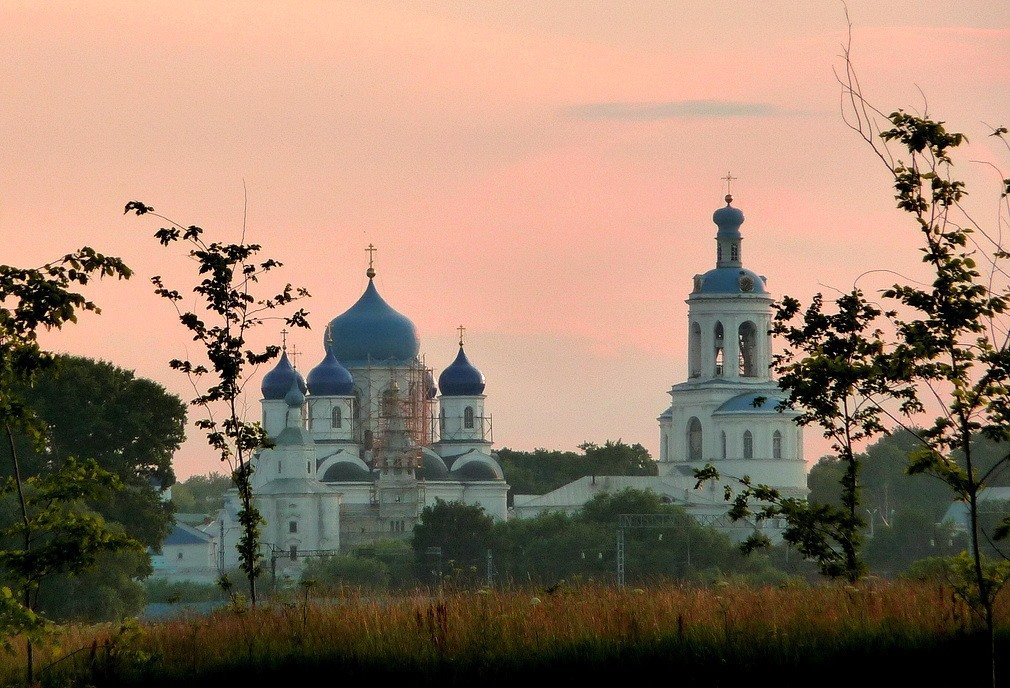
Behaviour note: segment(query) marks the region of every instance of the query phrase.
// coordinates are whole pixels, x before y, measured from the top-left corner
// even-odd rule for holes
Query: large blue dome
[[[301,393],[305,393],[308,389],[302,376],[292,365],[285,352],[281,356],[276,366],[264,376],[261,385],[261,392],[264,399],[275,400],[284,399],[294,382]]]
[[[352,366],[370,361],[404,363],[414,360],[419,353],[420,343],[415,326],[409,319],[396,311],[381,297],[370,279],[366,290],[354,305],[329,323],[329,342],[324,341],[324,345],[339,361]]]
[[[340,363],[331,350],[327,350],[323,360],[308,373],[307,380],[307,385],[309,393],[315,396],[346,396],[353,393],[354,382],[350,372]]]
[[[738,267],[724,267],[712,269],[700,276],[700,285],[696,288],[694,293],[711,294],[767,294],[764,278],[750,270]]]
[[[485,387],[485,380],[482,372],[470,363],[461,345],[457,356],[453,363],[444,370],[439,377],[438,388],[443,396],[473,396],[482,394]]]

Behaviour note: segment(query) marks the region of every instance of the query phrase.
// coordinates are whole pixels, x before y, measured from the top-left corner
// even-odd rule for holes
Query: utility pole
[[[488,548],[486,554],[486,570],[487,584],[489,588],[493,586],[493,556],[492,549]]]

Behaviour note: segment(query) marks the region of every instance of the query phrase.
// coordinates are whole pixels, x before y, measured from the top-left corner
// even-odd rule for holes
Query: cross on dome
[[[726,176],[721,178],[722,180],[726,181],[727,189],[727,193],[725,197],[725,200],[728,206],[733,200],[731,193],[731,182],[739,178],[732,176],[731,172],[728,171]]]
[[[464,333],[466,328],[461,324],[457,329],[459,333],[459,345],[462,347],[464,343]]]
[[[282,351],[287,351],[286,342],[288,332],[285,328],[281,330],[282,340]]]
[[[373,266],[373,262],[374,254],[377,250],[371,242],[365,250],[369,255],[369,263],[368,268],[366,272],[367,277],[370,279],[374,277],[376,273]]]

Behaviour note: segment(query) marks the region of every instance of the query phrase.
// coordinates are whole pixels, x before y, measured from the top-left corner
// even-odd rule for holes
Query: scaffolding
[[[362,393],[356,400],[354,413],[355,425],[355,439],[367,450],[372,451],[374,456],[384,443],[388,445],[387,437],[390,431],[390,420],[395,417],[401,418],[404,430],[414,445],[418,447],[431,446],[437,439],[434,393],[435,386],[432,369],[426,366],[422,357],[405,364],[383,363],[369,360],[363,368],[357,370],[355,378]],[[395,382],[396,394],[391,393]]]

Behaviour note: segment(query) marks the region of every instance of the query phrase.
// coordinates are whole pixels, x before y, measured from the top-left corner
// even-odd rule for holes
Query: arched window
[[[744,432],[743,441],[743,458],[748,459],[753,459],[753,436],[750,430]]]
[[[739,245],[735,242],[731,244],[731,261],[735,262],[739,260]]]
[[[472,407],[468,406],[464,408],[464,428],[469,429],[474,428],[474,412]]]
[[[699,377],[701,374],[701,326],[695,321],[691,327],[689,345],[689,363],[690,377]]]
[[[772,455],[774,459],[782,459],[782,433],[778,430],[773,432],[772,447]]]
[[[342,428],[342,410],[340,406],[337,406],[332,409],[331,420],[331,424],[332,428]]]
[[[697,417],[692,417],[688,424],[688,455],[689,461],[701,461],[703,453],[703,444],[702,427],[700,422]]]
[[[724,330],[721,322],[717,322],[714,331],[715,363],[715,369],[714,374],[722,377],[724,368]]]
[[[753,322],[748,321],[741,324],[738,331],[739,339],[739,376],[749,377],[757,375],[756,367],[755,363],[756,359],[756,354],[757,340],[756,342],[757,329]]]
[[[397,394],[395,390],[390,388],[382,392],[382,410],[381,415],[384,417],[392,417],[394,414],[397,401]]]
[[[727,437],[725,431],[721,431],[721,459],[727,459]]]

